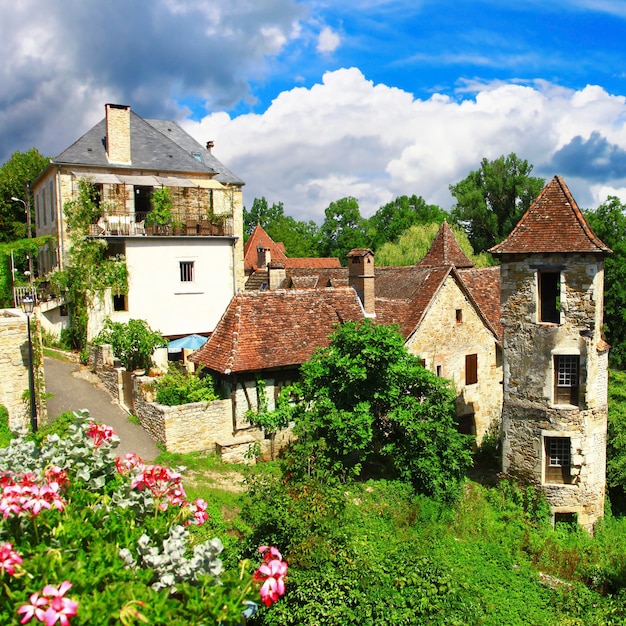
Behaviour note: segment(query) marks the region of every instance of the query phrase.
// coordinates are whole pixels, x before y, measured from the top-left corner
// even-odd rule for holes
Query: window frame
[[[544,483],[548,484],[563,485],[572,483],[572,475],[571,471],[572,463],[571,438],[566,436],[545,435],[543,438],[544,448]]]
[[[581,370],[580,355],[570,354],[558,354],[553,356],[554,387],[553,390],[553,405],[561,405],[578,406],[580,395],[580,380]]]
[[[538,284],[538,304],[537,309],[538,321],[541,323],[556,324],[560,324],[561,320],[561,270],[538,270],[537,280]]]
[[[478,383],[478,353],[465,355],[465,386],[473,385]]]
[[[179,274],[180,282],[184,284],[195,283],[195,261],[191,260],[180,260],[179,263]]]

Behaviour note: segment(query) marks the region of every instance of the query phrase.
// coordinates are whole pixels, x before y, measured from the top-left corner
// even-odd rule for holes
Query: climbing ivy
[[[107,244],[104,240],[88,237],[89,225],[95,221],[100,214],[100,210],[95,201],[96,196],[93,185],[87,181],[80,179],[78,185],[78,195],[64,204],[64,210],[71,246],[67,263],[64,269],[56,272],[50,280],[53,289],[66,297],[70,319],[70,325],[62,338],[71,348],[81,349],[86,346],[87,338],[88,311],[96,297],[102,299],[106,290],[110,288],[115,295],[126,294],[128,289],[126,261],[122,255],[112,257],[106,256]]]

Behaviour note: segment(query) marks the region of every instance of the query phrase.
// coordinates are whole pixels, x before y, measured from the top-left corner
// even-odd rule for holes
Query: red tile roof
[[[261,292],[241,292],[234,296],[212,335],[202,348],[192,355],[191,360],[199,363],[216,372],[223,374],[257,371],[274,368],[297,367],[311,357],[316,348],[329,345],[328,336],[338,323],[363,319],[363,310],[355,291],[350,288],[333,288],[321,290],[281,290]]]
[[[465,254],[461,249],[449,225],[444,220],[427,253],[417,265],[419,267],[433,267],[453,265],[458,268],[470,268],[475,265]]]
[[[457,272],[478,308],[499,340],[501,340],[503,335],[503,327],[501,322],[500,309],[500,266],[491,267],[466,269]]]
[[[251,273],[259,269],[257,265],[258,261],[258,255],[257,248],[261,247],[269,250],[272,266],[290,268],[341,268],[339,258],[290,258],[286,256],[284,243],[280,242],[274,242],[260,224],[257,224],[249,238],[246,242],[244,248],[244,269],[246,273]]]
[[[506,239],[489,250],[493,255],[509,254],[554,253],[610,253],[611,251],[593,232],[585,220],[581,211],[562,178],[555,176],[546,186]]]

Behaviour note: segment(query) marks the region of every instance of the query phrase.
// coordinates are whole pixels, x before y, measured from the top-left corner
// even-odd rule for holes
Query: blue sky
[[[534,173],[547,179],[562,174],[580,205],[591,209],[613,194],[626,201],[626,2],[619,0],[554,0],[550,2],[503,0],[303,0],[110,0],[106,2],[22,0],[0,5],[0,50],[2,58],[0,101],[0,160],[34,146],[50,157],[61,152],[103,117],[105,102],[128,104],[141,116],[174,119],[200,141],[215,140],[215,155],[245,181],[244,201],[249,207],[254,197],[264,196],[271,202],[284,202],[286,214],[321,222],[327,204],[347,195],[358,198],[364,216],[399,195],[415,193],[448,209],[454,203],[447,188],[481,165],[480,160],[514,152],[534,165]]]

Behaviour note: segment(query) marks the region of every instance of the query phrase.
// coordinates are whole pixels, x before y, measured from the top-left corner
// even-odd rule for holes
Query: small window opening
[[[578,514],[574,512],[554,512],[554,523],[555,527],[559,527],[564,528],[569,531],[576,531],[578,524]]]
[[[181,282],[194,282],[194,261],[180,261],[180,278]]]
[[[441,365],[437,365],[436,368],[436,374],[438,377],[442,377],[442,367]]]
[[[476,384],[478,381],[477,354],[471,354],[465,356],[465,384],[468,385]]]
[[[554,400],[554,404],[564,404],[577,406],[579,401],[579,356],[568,356],[561,355],[555,356],[554,367],[555,370],[554,375],[555,381]]]
[[[560,272],[539,272],[539,309],[541,322],[556,323],[560,322]]]
[[[458,323],[462,323],[463,319],[463,314],[462,309],[456,309],[456,313],[455,315],[457,324]]]
[[[571,441],[569,437],[546,437],[544,441],[545,451],[545,482],[555,484],[567,484],[571,483],[571,475],[570,471],[571,461]]]
[[[113,295],[113,305],[114,311],[127,311],[126,298],[126,294],[119,294],[117,295]]]

